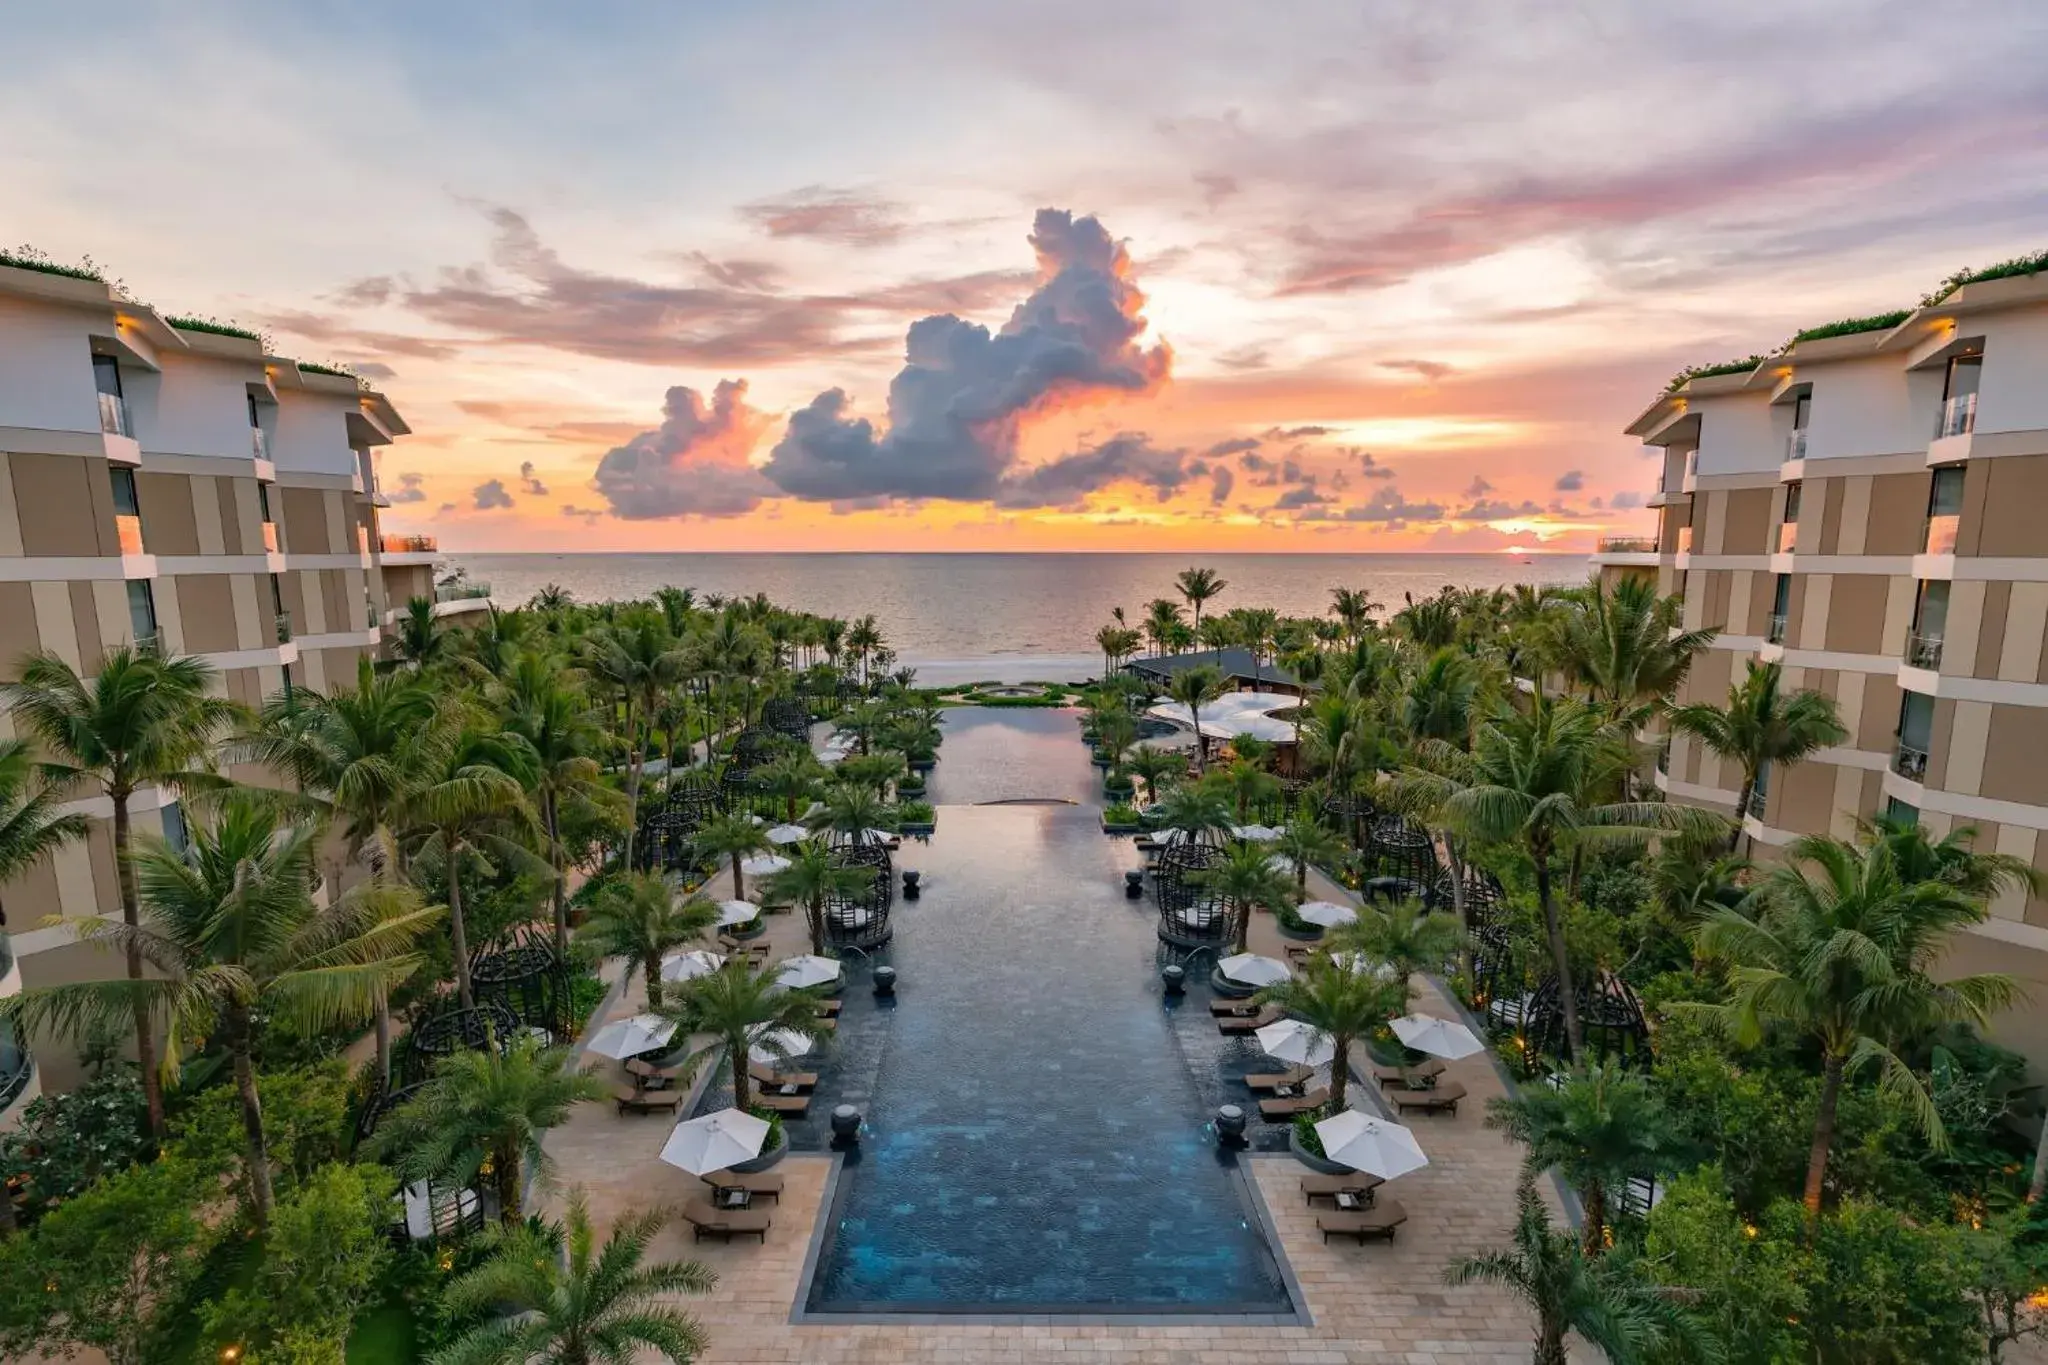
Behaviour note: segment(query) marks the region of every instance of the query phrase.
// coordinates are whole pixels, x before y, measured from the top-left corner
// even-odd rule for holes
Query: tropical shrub
[[[100,1179],[139,1160],[146,1150],[145,1117],[142,1088],[131,1066],[111,1066],[88,1078],[76,1091],[41,1095],[24,1108],[19,1128],[0,1136],[0,1182],[19,1183],[26,1213],[32,1218],[49,1206],[74,1197]]]

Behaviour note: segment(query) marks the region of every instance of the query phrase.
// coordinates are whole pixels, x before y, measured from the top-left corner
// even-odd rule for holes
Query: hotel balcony
[[[389,566],[427,565],[433,562],[438,552],[436,539],[432,536],[386,534],[379,537],[380,562]]]
[[[1798,523],[1794,521],[1781,522],[1777,527],[1774,545],[1774,554],[1790,554],[1794,552],[1797,538]]]
[[[1951,555],[1955,554],[1961,518],[1959,514],[1943,513],[1928,516],[1922,552],[1928,555]]]
[[[1784,463],[1791,464],[1803,461],[1806,457],[1807,433],[1803,428],[1791,432],[1786,440]]]
[[[435,590],[435,599],[437,603],[459,602],[491,598],[491,586],[488,582],[473,580],[464,580],[460,582],[438,585]]]
[[[128,409],[122,395],[99,392],[98,399],[102,433],[133,439],[133,434]]]
[[[274,619],[276,640],[280,645],[290,643],[294,637],[290,613],[277,613]]]
[[[269,461],[270,457],[267,433],[260,427],[252,426],[251,431],[253,457],[260,461]]]
[[[1768,642],[1774,644],[1782,644],[1786,635],[1788,620],[1788,614],[1783,612],[1772,613],[1769,619],[1767,638]]]
[[[138,556],[145,553],[139,515],[129,514],[116,514],[114,518],[117,542],[120,554],[124,556]]]
[[[1943,636],[1915,633],[1908,637],[1905,657],[1908,666],[1937,672],[1941,665],[1943,646]]]
[[[1654,569],[1661,561],[1658,539],[1652,536],[1607,536],[1599,539],[1593,559],[1594,564],[1603,568],[1622,569]]]
[[[1975,392],[1953,395],[1944,402],[1940,413],[1935,436],[1937,440],[1970,434],[1974,429],[1975,410],[1978,396]]]
[[[1898,775],[1916,783],[1924,783],[1929,756],[1927,751],[1900,741],[1896,746],[1890,769]]]
[[[272,554],[280,553],[280,540],[276,522],[267,520],[261,523],[263,544],[266,552]]]

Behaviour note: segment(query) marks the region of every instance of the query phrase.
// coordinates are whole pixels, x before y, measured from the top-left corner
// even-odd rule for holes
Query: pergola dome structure
[[[867,870],[871,874],[861,890],[851,893],[834,893],[827,898],[825,906],[826,942],[832,947],[871,950],[888,941],[892,934],[890,915],[894,892],[892,859],[885,843],[866,838],[864,833],[834,836],[828,848],[834,866]]]
[[[1179,948],[1217,947],[1227,940],[1231,928],[1229,906],[1202,882],[1202,874],[1224,861],[1224,850],[1212,844],[1184,839],[1162,845],[1154,869],[1154,887],[1159,910],[1158,937]]]
[[[472,954],[470,969],[473,990],[480,1003],[493,1002],[509,1008],[524,1028],[541,1031],[552,1045],[569,1041],[574,1029],[570,976],[566,961],[556,952],[550,928],[531,922],[517,926],[499,940]]]

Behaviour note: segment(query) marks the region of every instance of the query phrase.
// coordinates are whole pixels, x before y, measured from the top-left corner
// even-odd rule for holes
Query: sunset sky
[[[433,530],[447,549],[1583,549],[1601,532],[1639,529],[1654,467],[1619,430],[1681,365],[1773,349],[1798,327],[1909,305],[1946,273],[2048,246],[2048,72],[2039,64],[2040,2],[1635,4],[784,3],[655,6],[113,3],[10,12],[0,122],[0,241],[96,261],[163,312],[210,314],[266,330],[283,354],[351,364],[388,392],[417,433],[381,456],[390,528]]]

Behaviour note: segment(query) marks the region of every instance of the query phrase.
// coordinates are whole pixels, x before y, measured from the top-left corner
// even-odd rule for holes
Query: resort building
[[[383,624],[410,593],[433,596],[432,549],[408,540],[386,559],[373,453],[409,431],[388,400],[350,375],[268,354],[258,340],[207,324],[180,325],[95,280],[0,266],[0,677],[30,652],[49,651],[89,673],[106,651],[127,645],[198,657],[215,668],[226,695],[253,706],[290,685],[324,690],[353,678],[358,660],[379,650]],[[97,818],[90,834],[0,890],[8,936],[0,936],[0,994],[98,971],[67,929],[39,927],[45,919],[118,913],[109,803],[89,797],[73,807]],[[28,1060],[12,1040],[0,1036],[0,1124],[36,1091]],[[135,830],[179,840],[184,822],[173,797],[150,788],[131,803]],[[0,713],[0,737],[14,733]],[[235,776],[263,780],[255,768]]]
[[[1833,696],[1850,739],[1783,773],[1765,773],[1744,827],[1761,852],[1809,833],[1852,834],[1857,821],[1882,813],[1915,815],[1934,836],[1974,826],[1979,848],[2015,855],[2048,873],[2048,531],[2038,509],[2048,502],[2048,279],[2017,275],[1971,282],[1912,312],[1815,329],[1776,355],[1696,372],[1659,397],[1626,428],[1661,460],[1662,478],[1650,500],[1660,522],[1655,542],[1604,542],[1596,561],[1603,576],[1655,572],[1663,591],[1684,594],[1683,626],[1720,632],[1694,665],[1678,701],[1723,702],[1750,660],[1780,660],[1788,683]],[[2011,972],[2037,1001],[2048,1000],[2048,899],[2014,893],[1996,900],[1988,923],[1953,948],[1953,970]],[[1680,735],[1660,761],[1656,782],[1671,798],[1732,812],[1740,772]],[[2024,1004],[2001,1022],[2005,1041],[2048,1063],[2048,1015]]]
[[[1219,649],[1197,649],[1182,653],[1136,657],[1123,664],[1123,669],[1164,691],[1178,674],[1203,665],[1214,667],[1222,675],[1225,687],[1232,690],[1272,691],[1300,695],[1303,689],[1291,673],[1271,660],[1257,657],[1248,649],[1238,646]]]

